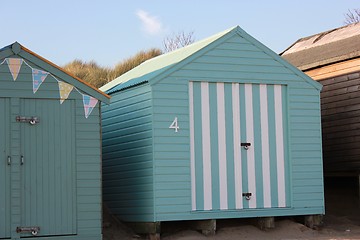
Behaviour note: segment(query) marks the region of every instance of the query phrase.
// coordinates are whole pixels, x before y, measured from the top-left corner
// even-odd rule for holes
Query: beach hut
[[[102,232],[101,213],[101,151],[100,102],[109,103],[109,97],[81,80],[64,71],[59,67],[16,42],[10,45],[0,49],[0,205],[0,239],[16,239],[32,237],[39,239],[101,239]]]
[[[193,44],[147,61],[102,87],[101,90],[112,96],[112,104],[102,107],[103,141],[103,187],[104,201],[117,217],[126,222],[151,223],[158,227],[160,222],[182,220],[202,220],[232,218],[269,217],[292,215],[317,215],[324,212],[320,112],[320,95],[321,85],[304,74],[237,26],[230,29]]]
[[[330,30],[300,39],[293,44],[280,55],[286,59],[305,73],[324,86],[321,95],[321,109],[324,159],[324,172],[326,176],[354,176],[358,177],[360,172],[360,105],[360,24],[357,23]]]

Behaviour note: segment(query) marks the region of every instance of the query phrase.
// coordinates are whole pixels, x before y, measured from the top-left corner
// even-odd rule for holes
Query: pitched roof
[[[360,22],[342,27],[334,29],[297,40],[297,41],[284,51],[280,55],[295,66],[302,70],[307,70],[326,65],[358,57],[360,57]]]
[[[108,93],[109,94],[131,86],[133,86],[145,82],[154,77],[162,73],[168,69],[175,64],[180,62],[215,41],[225,35],[235,30],[238,27],[235,27],[219,33],[210,37],[187,46],[165,54],[156,57],[146,61],[133,69],[127,72],[101,87],[100,90]]]
[[[275,53],[248,34],[238,26],[236,26],[205,39],[192,44],[169,53],[161,55],[152,59],[148,60],[110,82],[101,87],[100,89],[108,94],[110,94],[124,89],[133,86],[146,82],[152,82],[159,77],[161,78],[162,74],[168,74],[168,71],[172,70],[194,57],[209,49],[216,45],[237,34],[253,44],[264,52],[278,61],[298,75],[302,77],[317,89],[321,89],[321,85],[303,73],[298,69],[284,60]]]
[[[17,42],[13,43],[0,49],[0,58],[5,58],[11,55],[16,54],[27,59],[31,58],[32,60],[36,59],[41,60],[34,64],[39,64],[39,66],[55,75],[64,80],[70,80],[73,85],[78,88],[101,101],[106,103],[110,103],[110,96],[106,94],[79,78],[68,72],[62,68],[53,63],[37,54],[28,49]]]

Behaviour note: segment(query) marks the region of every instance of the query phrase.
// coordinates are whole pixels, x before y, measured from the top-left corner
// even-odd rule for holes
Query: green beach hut
[[[124,221],[157,223],[165,221],[263,217],[324,214],[320,106],[319,98],[321,86],[252,37],[238,26],[198,42],[149,60],[105,85],[100,89],[112,96],[112,104],[102,107],[103,143],[103,186],[104,200],[114,214]]]
[[[102,235],[101,209],[102,205],[101,192],[101,141],[100,102],[109,103],[109,96],[101,92],[63,70],[59,67],[16,42],[0,50],[0,209],[0,239],[16,239],[25,238],[54,240],[59,239],[67,239],[100,240]]]

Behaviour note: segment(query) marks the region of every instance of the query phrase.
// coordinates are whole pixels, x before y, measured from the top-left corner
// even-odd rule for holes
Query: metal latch
[[[246,200],[250,200],[252,195],[252,193],[242,193],[242,196],[245,197]]]
[[[241,146],[244,147],[245,150],[248,150],[251,145],[251,143],[241,143]]]
[[[34,125],[40,122],[39,118],[37,117],[32,116],[32,117],[17,116],[16,119],[17,122],[26,123],[31,123],[29,124]]]
[[[30,233],[34,236],[36,236],[40,230],[40,227],[17,227],[16,230],[17,233]]]

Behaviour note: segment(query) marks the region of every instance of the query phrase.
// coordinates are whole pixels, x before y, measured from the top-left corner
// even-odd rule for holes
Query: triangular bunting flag
[[[48,72],[32,68],[33,86],[33,92],[36,93],[36,92],[45,79],[49,73]]]
[[[23,61],[23,59],[17,58],[7,58],[5,59],[8,65],[10,71],[12,75],[14,81],[16,81],[17,78]]]
[[[83,101],[85,114],[85,118],[89,118],[87,117],[89,116],[96,105],[98,101],[97,99],[87,95],[83,95]]]
[[[73,85],[60,81],[58,81],[60,96],[60,102],[61,104],[66,100],[73,89],[74,87]]]

